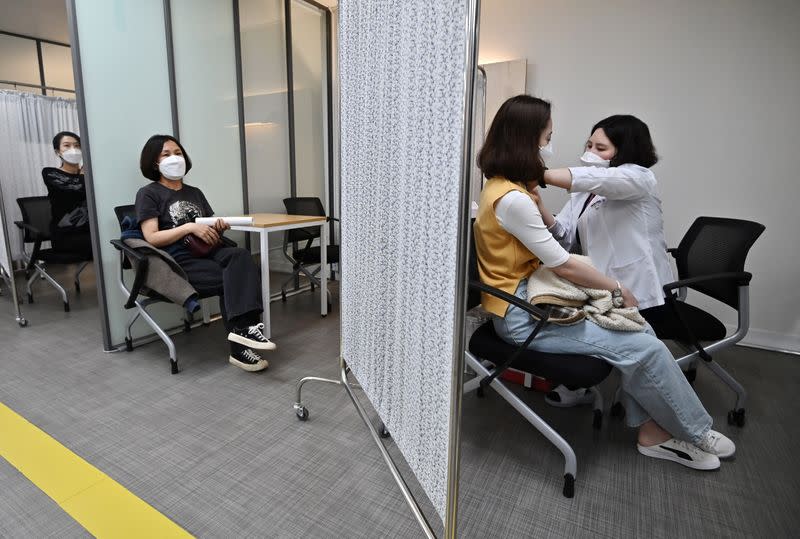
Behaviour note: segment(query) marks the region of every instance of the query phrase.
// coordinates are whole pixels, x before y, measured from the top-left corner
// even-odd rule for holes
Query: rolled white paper
[[[249,226],[253,224],[253,217],[199,217],[195,219],[195,223],[211,226],[219,219],[221,219],[229,225],[232,226]]]

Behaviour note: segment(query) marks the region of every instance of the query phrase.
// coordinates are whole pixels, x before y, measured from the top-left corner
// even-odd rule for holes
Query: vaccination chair
[[[480,282],[474,241],[472,239],[469,258],[469,291],[467,308],[471,309],[480,304],[480,292],[488,293],[523,309],[539,321],[523,345],[517,346],[509,344],[497,336],[491,320],[477,329],[470,339],[465,363],[478,375],[464,384],[464,394],[474,391],[482,398],[486,388],[491,387],[561,452],[565,459],[563,496],[573,498],[577,466],[576,456],[568,442],[501,381],[498,377],[509,367],[539,376],[571,388],[586,387],[594,395],[593,410],[593,427],[598,430],[602,425],[603,405],[602,396],[596,388],[612,371],[611,365],[596,357],[580,355],[537,352],[526,348],[547,322],[548,312],[508,293]]]
[[[161,295],[145,287],[149,262],[147,256],[128,246],[121,240],[111,240],[111,244],[120,252],[118,283],[127,299],[124,305],[126,310],[134,309],[127,324],[125,342],[127,351],[133,351],[132,325],[141,317],[148,324],[168,348],[172,375],[179,372],[176,348],[168,332],[159,326],[150,314],[147,309],[157,303],[174,303]],[[134,205],[125,205],[114,208],[122,232],[124,218],[136,219],[135,209]],[[202,290],[195,287],[200,299],[222,295],[222,287],[206,290]],[[130,287],[125,280],[125,270],[134,269],[131,261],[135,261],[136,265],[134,277]],[[183,326],[184,331],[189,332],[193,325],[193,317],[187,312]],[[204,323],[208,323],[208,317],[203,302],[204,316]]]
[[[712,354],[733,346],[745,337],[749,328],[749,285],[752,274],[743,270],[749,250],[765,229],[765,225],[745,220],[702,216],[696,219],[676,248],[667,249],[675,259],[679,280],[663,286],[666,303],[647,318],[659,339],[674,341],[688,353],[676,360],[682,368],[688,367],[687,379],[694,381],[698,359],[736,393],[736,405],[727,415],[729,425],[745,426],[746,389],[712,358]],[[712,314],[686,301],[687,292],[689,288],[724,303],[736,310],[738,321],[736,329],[729,337],[724,324]],[[612,415],[622,415],[621,405],[615,402]]]
[[[21,211],[22,221],[14,221],[22,232],[23,244],[33,244],[32,251],[25,254],[27,261],[26,275],[27,279],[26,289],[28,302],[33,304],[34,300],[32,289],[33,283],[39,278],[43,279],[50,283],[61,295],[65,312],[71,311],[67,292],[64,287],[53,278],[47,271],[47,267],[53,265],[67,265],[80,264],[74,278],[75,293],[80,293],[80,274],[93,259],[85,254],[55,250],[55,248],[42,248],[42,244],[51,240],[50,230],[52,218],[50,199],[46,196],[34,196],[30,197],[17,198],[17,202]]]
[[[307,277],[312,291],[321,284],[317,275],[321,269],[321,249],[319,245],[313,245],[315,239],[319,238],[321,234],[319,225],[312,227],[293,229],[285,231],[283,245],[283,253],[287,260],[292,263],[293,273],[283,284],[281,288],[281,297],[284,302],[287,297],[287,289],[294,281],[296,290],[299,284],[298,278],[302,274]],[[283,200],[287,213],[291,215],[325,216],[325,210],[321,200],[316,197],[290,197]],[[340,250],[338,245],[327,245],[327,260],[328,264],[338,263],[340,259]],[[328,293],[328,312],[332,306],[330,289]],[[339,221],[334,218],[328,218],[329,221]],[[312,270],[310,266],[319,266]],[[289,251],[290,244],[293,248]]]

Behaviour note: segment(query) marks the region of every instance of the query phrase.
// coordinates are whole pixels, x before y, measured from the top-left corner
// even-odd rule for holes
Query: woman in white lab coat
[[[549,170],[544,173],[545,184],[568,189],[571,197],[555,218],[539,201],[539,207],[545,224],[558,242],[568,251],[589,256],[597,269],[630,290],[638,302],[641,314],[646,318],[658,315],[659,308],[664,305],[663,285],[674,280],[664,235],[661,203],[656,190],[658,180],[650,169],[658,160],[647,124],[630,115],[614,115],[599,122],[593,127],[581,159],[584,166]],[[568,406],[592,400],[583,390],[571,392],[560,386],[547,400],[554,405]]]

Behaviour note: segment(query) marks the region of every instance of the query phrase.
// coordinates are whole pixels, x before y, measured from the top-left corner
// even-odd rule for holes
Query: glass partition
[[[38,68],[38,58],[36,46],[36,41],[8,35],[0,34],[0,80],[11,81],[36,85],[41,84]],[[41,89],[25,87],[16,88],[11,84],[0,83],[0,88],[15,89],[37,93],[41,93]]]
[[[139,171],[139,155],[145,141],[154,133],[171,133],[172,129],[163,4],[161,0],[141,0],[137,2],[109,2],[105,0],[74,0],[74,17],[77,24],[78,46],[83,87],[78,106],[83,106],[86,120],[84,130],[84,153],[90,152],[90,205],[93,198],[96,215],[95,259],[102,264],[98,277],[102,305],[105,298],[110,341],[105,343],[107,348],[124,340],[124,329],[129,314],[122,306],[126,300],[118,286],[118,252],[109,242],[120,235],[118,222],[114,212],[114,206],[133,204],[137,190],[148,182]],[[164,305],[161,310],[154,310],[159,322],[166,326],[177,325],[181,315],[179,308]],[[136,323],[134,337],[151,333],[148,327]]]

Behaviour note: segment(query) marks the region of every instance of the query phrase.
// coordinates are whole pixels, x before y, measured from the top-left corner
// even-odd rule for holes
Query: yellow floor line
[[[133,538],[150,537],[167,538],[192,537],[190,534],[102,472],[72,452],[50,436],[0,402],[0,455],[58,504],[61,508],[95,537]]]

